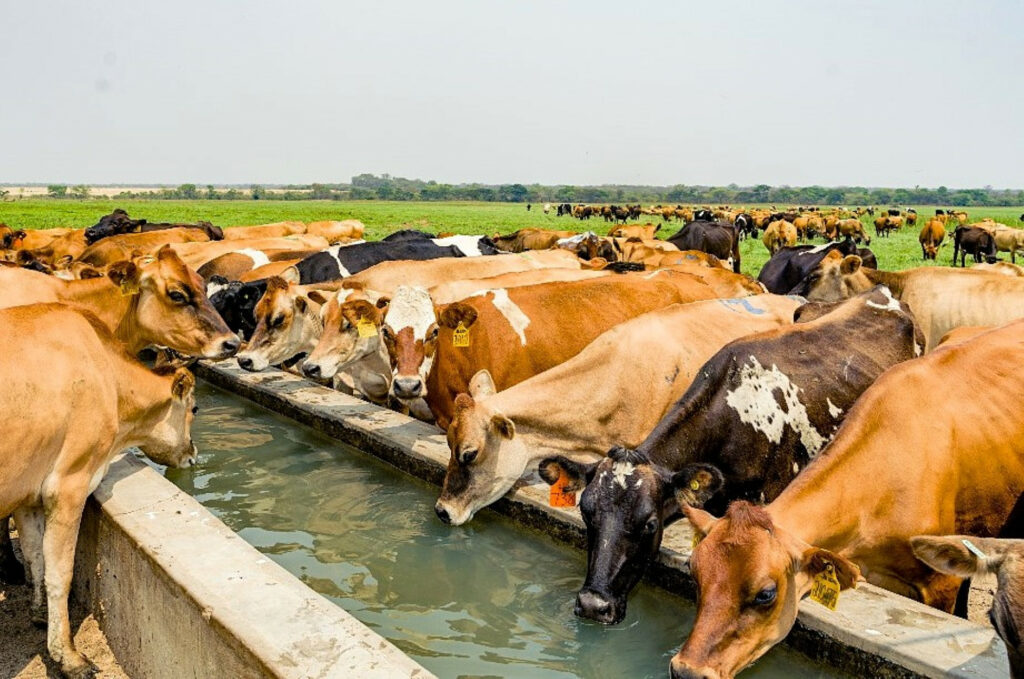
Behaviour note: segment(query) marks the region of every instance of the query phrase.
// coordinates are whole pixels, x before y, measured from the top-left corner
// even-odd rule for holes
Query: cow
[[[858,397],[889,367],[912,358],[921,351],[913,317],[882,286],[839,304],[805,304],[795,312],[796,323],[739,338],[726,345],[698,369],[692,384],[639,446],[586,467],[558,457],[541,462],[548,482],[566,475],[574,487],[586,487],[580,504],[588,530],[588,573],[576,602],[576,614],[611,625],[624,619],[628,595],[659,550],[664,526],[683,517],[674,494],[690,481],[689,467],[713,464],[717,481],[707,494],[720,508],[733,499],[767,502],[778,496],[794,477],[821,453]]]
[[[485,278],[472,278],[455,280],[430,287],[429,294],[435,304],[445,304],[461,300],[494,289],[502,288],[507,289],[544,283],[584,280],[612,275],[611,271],[559,268],[548,268],[507,273]]]
[[[933,219],[928,221],[922,229],[919,235],[919,240],[922,250],[922,258],[925,260],[937,260],[938,250],[944,239],[946,234],[944,226],[941,221]]]
[[[956,227],[953,235],[954,245],[954,253],[952,263],[955,267],[959,255],[961,268],[966,266],[966,257],[969,253],[977,264],[984,260],[990,263],[996,261],[996,245],[994,235],[987,229],[975,226],[960,226]]]
[[[229,328],[244,340],[251,338],[256,326],[255,307],[265,292],[267,283],[265,279],[244,283],[236,281],[228,281],[224,277],[213,276],[209,282],[206,289],[210,302]]]
[[[843,219],[836,222],[835,233],[836,238],[841,237],[849,237],[858,243],[864,242],[866,245],[870,245],[871,241],[870,237],[867,233],[862,222],[858,219]]]
[[[770,223],[767,227],[762,237],[763,242],[770,255],[773,255],[783,247],[793,247],[797,244],[798,236],[795,225],[788,221],[784,220],[777,220]]]
[[[313,350],[322,335],[321,306],[328,302],[328,296],[316,290],[303,289],[278,277],[266,278],[265,292],[254,307],[255,328],[244,349],[237,354],[237,362],[242,369],[252,372],[259,372],[273,365],[292,363]]]
[[[699,250],[712,254],[725,261],[730,261],[734,272],[739,274],[741,263],[738,235],[735,226],[726,223],[697,220],[684,225],[676,234],[666,239],[680,250]]]
[[[837,301],[870,289],[878,284],[886,285],[898,300],[908,305],[925,335],[927,351],[931,351],[945,333],[959,326],[999,325],[1024,316],[1024,279],[982,271],[924,267],[897,272],[878,271],[862,267],[860,258],[831,252],[819,264],[791,293],[816,301]]]
[[[52,303],[14,307],[0,311],[0,337],[6,346],[20,347],[0,361],[0,407],[6,412],[18,412],[18,426],[8,429],[0,445],[0,516],[14,515],[19,528],[22,550],[33,582],[32,615],[34,622],[47,625],[47,649],[65,677],[91,677],[97,669],[75,648],[68,612],[68,601],[81,516],[88,496],[94,491],[117,453],[136,445],[156,463],[185,468],[197,460],[190,433],[194,407],[194,378],[186,369],[156,374],[129,356],[104,322],[87,312]]]
[[[622,226],[616,228],[609,232],[609,236],[615,238],[623,238],[627,239],[634,238],[638,238],[646,240],[652,240],[656,238],[656,234],[661,228],[661,224],[653,224],[649,223],[644,225]]]
[[[884,237],[888,236],[890,232],[897,229],[894,219],[886,214],[875,219],[874,222],[876,236],[880,237]]]
[[[693,212],[693,221],[705,221],[710,222],[714,220],[713,212],[709,209],[703,208],[702,209],[698,209]]]
[[[758,228],[752,215],[744,212],[737,215],[734,221],[740,240],[748,237],[752,238],[758,236]]]
[[[305,234],[312,236],[319,236],[325,238],[331,245],[341,242],[362,240],[365,230],[365,226],[360,220],[350,219],[349,220],[333,221],[329,220],[311,222],[306,225]]]
[[[434,509],[441,520],[457,526],[469,521],[477,511],[505,494],[531,464],[546,456],[563,452],[584,461],[602,457],[613,444],[638,445],[688,386],[702,364],[724,344],[740,336],[789,324],[800,301],[790,298],[765,295],[740,299],[720,299],[671,306],[647,313],[607,330],[576,356],[499,393],[489,372],[480,370],[470,381],[468,393],[457,396],[455,415],[446,435],[452,456],[442,495]],[[622,365],[629,362],[631,370],[609,371],[608,366]],[[676,341],[666,346],[663,338],[672,336]]]
[[[321,236],[300,235],[290,237],[260,238],[245,240],[226,240],[218,242],[203,242],[172,244],[171,247],[189,267],[197,270],[210,261],[225,254],[236,252],[260,251],[264,252],[289,250],[293,251],[314,250],[321,250],[329,246],[326,240]]]
[[[228,227],[223,229],[225,240],[245,240],[269,238],[278,238],[306,233],[306,227],[304,223],[296,221],[285,221],[261,225]]]
[[[504,236],[496,235],[491,238],[497,248],[504,252],[520,253],[529,250],[544,250],[554,247],[559,239],[573,237],[577,232],[569,231],[548,230],[536,228],[525,228]]]
[[[206,234],[208,240],[223,240],[224,236],[222,229],[206,221],[200,221],[195,224],[175,223],[151,223],[144,219],[140,220],[132,220],[125,210],[115,209],[108,215],[101,217],[97,224],[85,230],[85,239],[87,244],[91,245],[100,240],[111,236],[132,233],[144,233],[175,228],[190,228],[197,229]]]
[[[976,575],[993,574],[997,576],[998,587],[989,614],[989,619],[1006,646],[1012,679],[1024,679],[1024,645],[1020,632],[1024,625],[1024,571],[1020,568],[1024,560],[1024,540],[959,535],[941,536],[920,535],[910,538],[911,548],[918,559],[937,572],[967,579]]]
[[[300,261],[307,256],[320,252],[320,250],[272,250],[240,249],[217,256],[202,265],[196,270],[202,279],[209,281],[213,276],[221,276],[230,280],[240,280],[242,275],[273,262],[287,262]],[[263,278],[268,276],[259,276]]]
[[[394,367],[392,395],[400,401],[425,398],[440,428],[446,429],[452,418],[455,396],[467,391],[469,380],[480,369],[488,368],[499,388],[506,388],[572,357],[604,330],[647,311],[673,304],[717,297],[713,289],[696,276],[668,271],[649,274],[632,274],[561,283],[551,283],[508,289],[498,288],[436,309],[426,290],[401,286],[392,298],[381,332]]]
[[[987,271],[1004,275],[1019,277],[1024,277],[1024,266],[1019,265],[1009,262],[999,261],[991,264],[987,263],[977,264],[971,268],[976,271]]]
[[[888,216],[897,217],[901,216],[901,211],[897,208],[889,208],[886,212]]]
[[[862,258],[863,265],[872,268],[878,268],[874,254],[868,249],[858,248],[851,238],[847,238],[842,241],[817,246],[805,245],[780,248],[762,268],[757,279],[770,292],[778,294],[787,294],[803,281],[806,276],[817,267],[821,260],[831,251],[839,251],[842,255],[857,254]]]
[[[722,519],[689,505],[682,507],[699,541],[690,557],[690,569],[697,583],[698,613],[692,632],[671,663],[672,677],[733,676],[787,636],[796,618],[800,600],[810,592],[816,578],[827,576],[838,590],[853,587],[862,575],[870,583],[945,611],[953,610],[962,578],[938,572],[915,558],[910,538],[924,534],[952,534],[968,529],[982,538],[999,535],[1024,490],[1024,418],[990,416],[1024,397],[1024,377],[1016,370],[989,370],[987,366],[1020,364],[1024,359],[1024,320],[1020,320],[894,367],[881,376],[857,401],[834,439],[818,458],[772,502],[763,508],[735,502]],[[908,493],[908,468],[928,471],[914,474],[913,491]]]
[[[199,229],[180,227],[144,233],[131,233],[106,237],[85,248],[75,260],[95,266],[105,266],[116,261],[128,259],[138,254],[148,254],[170,244],[209,242],[210,240],[206,233]]]
[[[1024,250],[1024,229],[1019,229],[1001,226],[991,230],[997,251],[1002,252],[1009,252],[1011,255],[1011,262],[1015,263],[1015,258],[1017,250]]]

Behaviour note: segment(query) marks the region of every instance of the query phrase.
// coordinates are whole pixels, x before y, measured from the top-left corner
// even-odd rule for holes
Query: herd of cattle
[[[1024,418],[1014,414],[1024,390],[1024,279],[1013,263],[888,271],[865,246],[871,239],[839,212],[685,214],[682,229],[664,241],[656,224],[617,226],[609,236],[528,228],[506,236],[466,236],[406,230],[366,243],[359,221],[291,222],[221,229],[211,224],[150,224],[117,210],[91,228],[25,232],[0,225],[0,334],[6,343],[1,404],[13,424],[0,445],[0,516],[13,516],[33,587],[33,618],[48,626],[48,650],[68,677],[90,677],[95,669],[73,645],[66,607],[82,506],[119,450],[135,445],[161,465],[188,466],[197,460],[189,431],[195,410],[189,360],[234,358],[247,371],[279,367],[433,423],[445,431],[452,454],[435,511],[444,523],[462,525],[536,469],[560,503],[578,504],[587,528],[588,568],[575,604],[575,614],[611,625],[625,618],[627,598],[659,550],[665,526],[685,517],[698,537],[690,560],[700,606],[694,629],[670,664],[673,678],[731,677],[786,637],[802,600],[814,589],[847,589],[862,579],[945,611],[964,612],[963,580],[978,571],[1000,571],[1000,586],[991,618],[1008,645],[1014,676],[1023,676],[1016,618],[1024,613],[1015,537],[1024,530],[1016,507],[1024,489]],[[739,272],[739,234],[772,232],[785,234],[756,280]],[[0,531],[0,579],[11,584],[25,581],[5,523]],[[833,236],[824,245],[796,245],[791,233]],[[142,350],[155,350],[154,368],[137,359]],[[894,229],[913,213],[886,214]]]

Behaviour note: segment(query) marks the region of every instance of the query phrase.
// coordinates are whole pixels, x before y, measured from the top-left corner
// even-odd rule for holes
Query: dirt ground
[[[31,590],[30,585],[12,586],[0,585],[0,679],[60,679],[58,667],[48,656],[46,649],[46,630],[35,627],[30,618]],[[98,676],[104,679],[129,679],[127,675],[120,666],[108,646],[104,636],[93,616],[73,606],[71,610],[71,621],[77,648],[102,670]]]

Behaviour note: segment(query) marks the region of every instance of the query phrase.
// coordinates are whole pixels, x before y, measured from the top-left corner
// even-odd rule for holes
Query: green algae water
[[[192,430],[200,455],[198,465],[187,470],[166,470],[166,477],[196,498],[248,542],[442,678],[499,677],[559,679],[668,676],[668,662],[690,629],[695,611],[691,603],[648,585],[640,585],[631,597],[626,621],[610,628],[573,617],[573,598],[585,574],[585,554],[491,512],[482,510],[467,527],[451,528],[436,520],[433,510],[438,488],[404,474],[366,454],[233,395],[200,382],[196,390],[200,410]],[[835,670],[817,665],[789,649],[777,648],[742,676],[773,678],[845,676]]]

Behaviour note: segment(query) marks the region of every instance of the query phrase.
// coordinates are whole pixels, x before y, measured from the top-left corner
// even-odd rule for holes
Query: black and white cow
[[[824,257],[831,251],[838,251],[845,256],[853,254],[860,256],[865,267],[877,269],[877,261],[873,252],[866,248],[858,248],[850,236],[839,242],[832,242],[822,245],[803,245],[780,248],[762,268],[758,276],[758,281],[764,285],[768,292],[779,294],[788,294],[815,269]]]

